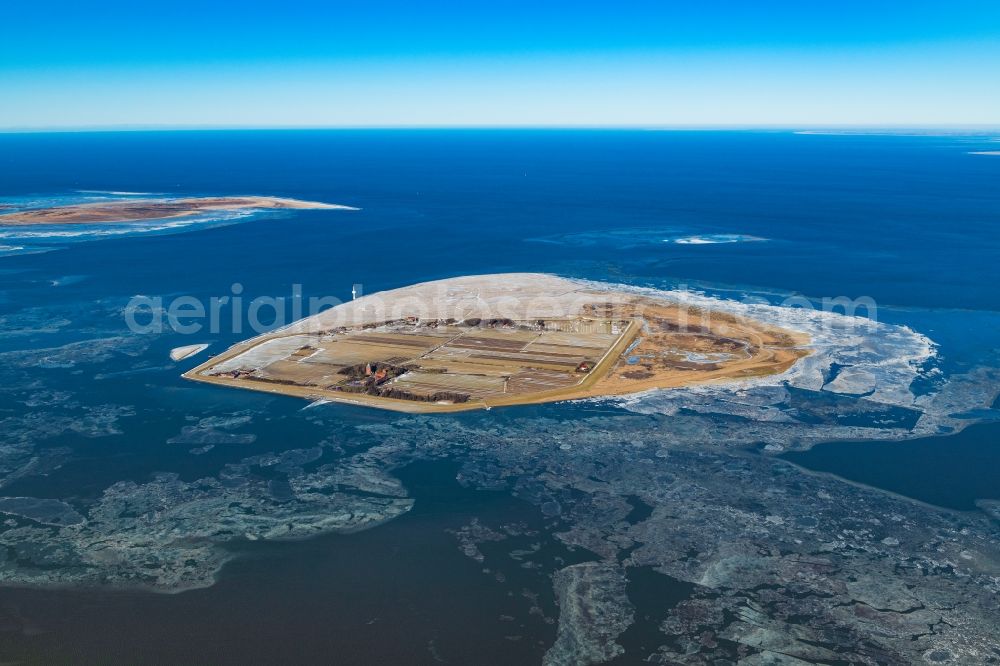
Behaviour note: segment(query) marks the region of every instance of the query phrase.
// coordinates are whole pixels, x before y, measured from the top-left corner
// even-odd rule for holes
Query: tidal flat
[[[969,141],[937,138],[815,136],[786,133],[560,132],[497,133],[181,133],[55,137],[0,136],[4,197],[63,202],[78,188],[197,197],[205,192],[272,192],[299,200],[348,202],[359,211],[316,210],[256,216],[148,220],[122,225],[62,225],[42,252],[4,255],[0,277],[0,657],[25,663],[322,661],[337,653],[343,663],[987,664],[998,662],[998,489],[988,476],[1000,385],[995,160],[967,154]],[[187,381],[181,375],[251,334],[245,330],[130,332],[122,315],[133,295],[211,299],[240,282],[246,295],[283,300],[333,295],[346,303],[356,282],[369,294],[458,276],[542,272],[796,331],[808,337],[808,353],[783,371],[730,382],[452,413],[410,414]],[[878,311],[850,316],[821,307],[823,295],[871,296]],[[32,247],[53,230],[40,225],[0,230],[4,244]],[[732,350],[687,349],[664,362],[708,366]],[[637,348],[626,355],[619,371],[643,373],[662,359]],[[172,350],[212,342],[201,356],[171,359]],[[826,466],[785,456],[812,452],[839,464]],[[109,157],[81,175],[79,164],[100,153]],[[43,162],[48,190],[32,196]],[[950,453],[979,467],[938,463]]]
[[[87,408],[61,378],[77,373],[81,392],[91,372],[135,365],[156,340],[109,336],[102,342],[8,353],[2,368],[8,392],[46,407],[29,415],[7,417],[4,551],[0,572],[8,585],[23,587],[188,592],[224,584],[231,567],[261,551],[254,546],[387,530],[434,497],[405,471],[415,464],[440,465],[467,493],[517,498],[523,518],[486,517],[464,503],[446,528],[453,547],[494,587],[532,602],[517,612],[501,611],[513,642],[526,641],[544,663],[602,663],[641,645],[646,657],[668,663],[696,650],[700,660],[785,654],[800,659],[903,664],[932,652],[941,662],[992,658],[999,531],[986,513],[956,513],[804,470],[774,457],[773,453],[836,438],[898,441],[965,425],[954,404],[987,409],[997,400],[997,372],[981,369],[938,383],[932,393],[909,393],[917,369],[887,368],[879,391],[860,397],[839,390],[807,388],[812,371],[719,385],[457,415],[381,415],[344,420],[352,406],[329,404],[304,410],[294,401],[209,387],[210,395],[223,400],[198,419],[170,412],[207,389],[184,383],[167,392],[148,381],[144,390],[155,396],[164,440],[152,476],[127,470],[149,467],[148,453],[122,451],[115,468],[90,479],[90,492],[73,480],[90,469],[82,452],[112,451],[139,411],[129,404]],[[665,585],[689,592],[669,608],[627,593],[633,576],[662,576]],[[874,369],[899,356],[899,343],[919,349],[922,341],[884,329],[870,335],[890,334],[885,357],[855,359]],[[806,358],[843,367],[833,336],[816,339],[823,351]],[[543,576],[524,588],[513,588],[512,566]],[[41,360],[59,385],[47,390],[32,370]],[[433,645],[438,655],[464,650],[454,636]],[[81,437],[95,445],[68,444]]]
[[[28,206],[8,212],[0,212],[0,226],[58,225],[108,223],[127,223],[148,220],[165,220],[223,211],[267,210],[288,209],[300,210],[311,209],[353,209],[346,206],[286,198],[262,196],[231,197],[168,198],[119,198],[110,200],[48,206]]]

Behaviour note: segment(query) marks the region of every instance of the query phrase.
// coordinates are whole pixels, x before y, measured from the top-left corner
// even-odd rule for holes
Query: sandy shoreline
[[[213,211],[295,209],[300,210],[322,209],[327,210],[358,210],[349,206],[269,196],[232,196],[228,197],[199,197],[168,199],[136,199],[106,202],[96,202],[16,211],[0,214],[0,226],[20,226],[100,223],[125,223],[147,220],[180,218]]]

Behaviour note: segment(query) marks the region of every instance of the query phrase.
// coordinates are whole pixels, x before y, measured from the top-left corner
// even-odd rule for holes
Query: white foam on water
[[[60,248],[53,246],[40,246],[18,245],[10,245],[0,244],[0,257],[5,257],[32,254],[38,254],[52,251]]]
[[[864,317],[823,310],[722,299],[691,291],[663,290],[585,281],[590,287],[637,293],[659,299],[681,303],[702,310],[728,313],[808,335],[811,342],[803,346],[811,352],[784,373],[686,389],[664,389],[610,399],[627,408],[637,407],[665,391],[738,391],[753,387],[787,386],[807,390],[864,396],[866,400],[899,407],[914,407],[917,399],[911,389],[912,382],[931,370],[926,366],[936,355],[937,347],[930,338],[906,326],[881,323]]]
[[[76,190],[76,192],[83,194],[97,194],[119,196],[125,197],[142,196],[153,196],[162,194],[163,193],[145,192],[119,191],[91,190]]]
[[[72,229],[68,229],[63,225],[35,225],[28,229],[17,227],[0,231],[0,239],[16,241],[23,240],[43,241],[50,239],[57,240],[76,239],[81,240],[98,239],[104,237],[175,231],[186,227],[211,226],[231,224],[260,212],[256,210],[236,210],[234,211],[221,211],[209,215],[205,215],[134,222],[87,224],[74,224]]]
[[[625,249],[635,247],[654,247],[661,244],[692,245],[727,244],[751,242],[763,242],[770,239],[747,234],[733,233],[698,233],[697,229],[687,228],[680,226],[661,226],[654,228],[619,229],[588,231],[524,239],[529,242],[576,246],[601,246]]]
[[[277,211],[270,209],[243,208],[234,210],[218,210],[190,216],[132,221],[88,223],[65,225],[0,226],[0,257],[33,252],[47,252],[58,248],[48,244],[93,240],[141,234],[175,233],[183,230],[229,225],[255,216],[272,215]],[[5,213],[88,203],[116,201],[134,201],[136,197],[148,197],[152,200],[169,200],[173,198],[159,193],[113,191],[79,190],[74,194],[49,196],[0,197],[1,213]],[[28,247],[26,243],[38,243],[37,247]]]
[[[664,242],[685,245],[695,245],[726,244],[748,242],[762,242],[769,239],[754,236],[737,234],[709,234],[707,235],[695,235],[678,238],[665,239]]]

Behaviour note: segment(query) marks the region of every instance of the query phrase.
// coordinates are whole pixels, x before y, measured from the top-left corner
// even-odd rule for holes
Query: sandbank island
[[[0,214],[0,226],[56,225],[67,224],[123,223],[147,220],[180,218],[215,211],[286,209],[338,209],[355,210],[348,206],[276,197],[258,196],[233,196],[229,197],[207,197],[115,200],[20,210]]]
[[[463,277],[429,282],[361,297],[234,346],[184,374],[187,379],[312,399],[342,402],[406,412],[444,412],[622,394],[701,383],[730,381],[783,372],[807,353],[808,336],[720,311],[708,311],[674,301],[544,274],[501,274]]]

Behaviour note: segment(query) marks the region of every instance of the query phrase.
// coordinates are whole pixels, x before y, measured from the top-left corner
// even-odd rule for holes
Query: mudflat
[[[0,214],[0,225],[21,226],[96,223],[123,223],[154,219],[164,219],[190,216],[209,211],[234,210],[295,209],[352,209],[347,206],[286,198],[262,196],[232,196],[228,197],[205,197],[158,199],[135,199],[97,202],[23,210]]]

